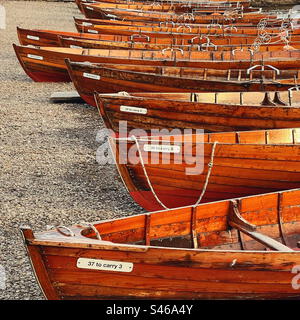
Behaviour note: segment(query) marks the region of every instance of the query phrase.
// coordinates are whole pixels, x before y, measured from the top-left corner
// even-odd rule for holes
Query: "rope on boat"
[[[209,179],[211,175],[212,169],[214,165],[214,162],[215,150],[218,143],[219,142],[215,141],[212,147],[212,149],[210,161],[208,164],[208,171],[206,177],[205,183],[203,187],[202,192],[196,203],[193,205],[195,206],[199,205],[202,200],[203,197],[206,191],[209,181]]]
[[[148,184],[153,195],[158,203],[165,209],[169,209],[168,207],[164,205],[157,195],[153,187],[149,177],[147,171],[145,167],[144,160],[143,160],[141,152],[139,143],[137,138],[134,135],[130,137],[135,141],[137,147],[138,153],[140,160],[142,168]]]
[[[131,139],[135,141],[142,168],[148,184],[153,195],[158,203],[165,209],[170,209],[160,200],[155,191],[153,187],[146,169],[142,156],[139,143],[137,137],[133,135],[132,134]],[[194,205],[193,206],[195,207],[200,204],[205,193],[206,192],[209,181],[214,163],[215,150],[218,143],[216,140],[213,144],[212,149],[211,156],[210,160],[208,164],[208,170],[203,188],[201,193],[198,199]]]
[[[99,232],[95,226],[91,223],[86,222],[82,222],[79,224],[83,227],[87,227],[91,229],[95,232],[96,237],[98,240],[102,240],[101,236]]]
[[[131,95],[127,92],[125,91],[121,91],[117,93],[118,95],[125,96],[129,96]]]
[[[56,230],[60,233],[65,236],[71,237],[75,236],[75,235],[71,229],[65,226],[61,225],[60,225],[56,227]],[[68,234],[63,231],[61,230],[67,230],[68,232]]]

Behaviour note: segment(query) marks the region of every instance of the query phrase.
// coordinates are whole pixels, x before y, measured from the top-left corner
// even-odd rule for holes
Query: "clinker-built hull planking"
[[[119,121],[126,121],[128,130],[139,128],[145,130],[149,135],[153,129],[166,129],[171,130],[178,129],[182,130],[189,129],[201,129],[211,132],[242,131],[264,129],[272,129],[300,127],[300,95],[297,91],[292,93],[286,92],[268,93],[258,92],[252,93],[189,93],[183,94],[143,93],[139,93],[127,95],[121,94],[95,94],[95,98],[101,115],[107,127],[113,130],[116,134],[120,134]]]
[[[200,205],[196,208],[188,207],[94,223],[92,229],[77,225],[69,229],[61,228],[33,234],[30,228],[22,228],[26,247],[38,280],[45,295],[49,299],[173,299],[276,299],[299,298],[299,290],[294,290],[295,277],[294,268],[300,264],[300,253],[296,251],[299,238],[299,223],[300,211],[299,206],[300,190],[292,190],[284,192]],[[235,202],[237,206],[238,213],[232,214]],[[95,229],[102,240],[95,239]],[[266,250],[266,244],[277,248]],[[239,222],[244,218],[244,228]],[[261,243],[253,240],[259,236]],[[96,267],[91,267],[92,262]]]
[[[151,137],[135,140],[130,137],[121,139],[110,138],[111,145],[115,152],[116,164],[123,181],[133,199],[141,206],[148,211],[159,210],[163,208],[174,208],[189,205],[193,205],[201,198],[201,203],[246,196],[295,188],[300,187],[300,162],[299,129],[291,129],[282,135],[275,135],[275,140],[269,140],[263,133],[241,132],[237,135],[223,137],[219,143],[217,134],[211,134],[209,142],[203,142],[203,135],[194,135],[193,143],[184,144],[181,134],[177,136],[178,140],[171,143],[169,138],[165,137],[162,142],[157,142],[158,137]],[[207,170],[210,166],[209,163],[213,163],[212,169]],[[134,150],[141,149],[137,154]],[[172,151],[161,152],[165,149]],[[268,135],[272,134],[271,130]]]
[[[78,63],[67,61],[66,62],[70,76],[76,89],[83,99],[90,105],[95,106],[94,92],[105,93],[115,93],[120,91],[133,92],[207,92],[212,90],[221,92],[228,91],[280,91],[285,90],[294,86],[295,81],[298,77],[298,71],[282,71],[279,76],[283,76],[282,80],[278,79],[275,70],[266,70],[262,72],[254,69],[251,73],[246,70],[228,70],[184,68],[132,65],[113,65],[107,64],[103,65],[97,64]],[[265,79],[262,84],[262,76]]]

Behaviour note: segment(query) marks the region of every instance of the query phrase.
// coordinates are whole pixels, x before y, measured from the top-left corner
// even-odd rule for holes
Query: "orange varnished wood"
[[[92,64],[85,64],[66,61],[70,76],[78,92],[85,101],[95,107],[95,101],[93,96],[94,92],[103,93],[124,91],[129,93],[134,92],[198,92],[225,91],[229,92],[270,91],[281,91],[293,87],[298,76],[298,71],[286,70],[278,73],[274,70],[269,70],[259,71],[260,67],[258,66],[257,70],[249,71],[241,69],[220,70],[216,65],[216,69],[202,68],[181,68],[132,65]],[[84,77],[84,74],[94,74],[96,79]],[[220,127],[216,127],[215,131],[226,131],[225,126],[223,130],[220,122]],[[190,114],[186,119],[188,123],[192,115]],[[163,125],[169,126],[167,121]],[[164,109],[162,100],[162,111]],[[191,125],[193,128],[192,120]]]
[[[75,2],[78,4],[82,2],[88,2],[86,3],[92,2],[100,2],[109,4],[111,3],[116,4],[114,3],[125,4],[137,4],[141,3],[146,4],[153,4],[153,2],[149,0],[98,0],[94,1],[76,0]],[[237,7],[241,7],[241,6],[245,7],[245,8],[250,6],[251,2],[248,0],[233,0],[229,1],[215,0],[211,0],[208,5],[215,6],[220,4],[220,3],[224,4],[224,2],[228,5]],[[173,2],[171,3],[178,4],[188,5],[192,4],[199,5],[199,2],[195,0],[173,0]],[[169,4],[169,0],[160,0],[161,5],[166,3]],[[206,0],[204,3],[207,4]]]
[[[58,299],[59,297],[57,293],[52,284],[47,271],[47,267],[45,265],[45,259],[44,261],[45,256],[43,256],[41,247],[37,246],[33,246],[29,245],[27,241],[32,240],[34,237],[32,230],[27,227],[22,227],[22,234],[27,251],[36,279],[40,286],[42,290],[44,295],[49,299],[54,300]]]
[[[127,121],[128,130],[139,128],[151,133],[151,130],[167,128],[168,130],[201,129],[208,131],[223,131],[268,129],[291,128],[300,126],[300,112],[299,110],[300,98],[299,92],[295,92],[291,97],[288,92],[281,92],[281,98],[285,105],[273,104],[275,105],[260,105],[264,99],[265,93],[261,92],[253,93],[244,93],[242,96],[243,103],[241,103],[241,93],[213,93],[207,94],[202,93],[170,94],[156,93],[156,96],[150,93],[132,93],[131,95],[117,94],[95,94],[95,100],[104,122],[108,128],[119,134],[119,121]],[[240,143],[246,142],[252,135],[260,138],[256,138],[255,142],[270,143],[282,142],[291,143],[295,140],[298,140],[298,130],[291,131],[285,136],[279,131],[269,131],[267,137],[265,133],[249,132],[247,138],[239,135]],[[131,112],[127,112],[121,109],[121,106],[128,106],[145,109],[146,113]],[[218,136],[219,142],[228,141],[228,137],[224,135]],[[237,141],[236,137],[231,134],[233,143]],[[274,93],[270,93],[271,101],[274,99]]]
[[[181,142],[173,142],[180,147],[180,153],[176,154],[143,151],[144,145],[148,143],[174,145],[170,138],[165,138],[166,142],[159,142],[155,136],[153,143],[149,137],[139,142],[140,150],[140,155],[143,159],[147,177],[141,165],[141,161],[134,151],[136,147],[134,142],[125,139],[117,140],[116,153],[116,165],[122,169],[121,174],[124,183],[134,200],[150,212],[162,208],[162,204],[156,199],[149,186],[150,182],[159,200],[167,207],[177,207],[196,203],[204,187],[204,183],[207,178],[207,167],[212,155],[213,142],[201,144],[201,140],[194,144],[186,146]],[[295,188],[299,186],[300,180],[298,173],[298,157],[299,149],[291,130],[283,130],[283,135],[290,135],[289,145],[285,140],[270,144],[268,142],[257,144],[255,137],[251,132],[246,144],[238,142],[218,142],[215,148],[214,163],[208,183],[201,202],[206,202],[237,197]],[[194,174],[186,174],[197,163],[199,170]],[[127,147],[127,155],[119,154],[119,146],[121,151]],[[239,132],[240,136],[247,136],[247,132]],[[199,162],[194,160],[197,151]],[[200,135],[195,135],[194,138],[200,139]],[[184,151],[193,149],[192,153]],[[204,148],[200,153],[199,148]],[[113,146],[115,141],[111,140]],[[132,184],[135,188],[131,189]],[[201,169],[203,164],[203,172]]]
[[[26,73],[35,81],[70,81],[65,60],[69,59],[75,62],[110,63],[121,64],[149,65],[166,66],[181,66],[197,68],[207,68],[228,70],[229,69],[247,69],[252,66],[261,65],[263,58],[264,63],[279,69],[297,69],[300,62],[296,58],[300,55],[300,51],[265,52],[259,53],[250,58],[251,54],[246,52],[241,52],[234,55],[230,52],[197,52],[193,51],[189,52],[184,51],[182,52],[172,49],[164,51],[124,50],[90,49],[43,47],[40,48],[36,47],[19,46],[14,44],[14,49],[19,60]],[[254,82],[250,82],[247,86],[248,91],[251,86],[257,87],[253,91],[258,91],[257,86],[260,85]],[[158,91],[169,91],[164,90],[160,87]],[[273,86],[278,87],[275,82]],[[148,91],[143,89],[140,91]],[[242,91],[238,89],[234,91]],[[202,87],[201,91],[205,90]]]
[[[230,200],[199,205],[195,209],[188,207],[149,213],[150,219],[146,219],[144,214],[106,221],[94,223],[103,240],[96,240],[92,229],[79,226],[70,227],[76,236],[65,237],[54,229],[27,237],[26,246],[39,247],[50,279],[59,299],[182,299],[212,299],[225,298],[234,299],[299,298],[299,292],[292,287],[292,280],[295,275],[291,271],[294,266],[300,264],[300,253],[296,251],[287,252],[267,250],[249,237],[244,237],[245,250],[241,250],[236,229],[230,227],[227,219],[230,212]],[[282,223],[285,228],[285,236],[293,247],[299,239],[300,216],[299,201],[300,191],[296,189],[279,193],[266,194],[239,199],[241,216],[256,227],[259,232],[282,242],[279,232],[278,207],[278,200],[281,196]],[[133,270],[128,273],[112,271],[81,269],[76,266],[78,258],[86,258],[133,263]],[[197,249],[192,248],[191,223],[193,209],[195,213],[195,227],[198,245]],[[150,245],[144,246],[146,230],[149,230]],[[219,221],[218,225],[213,221]],[[55,297],[48,295],[50,299]]]
[[[179,27],[165,26],[157,27],[159,26],[136,26],[116,25],[116,26],[103,23],[90,26],[86,26],[85,24],[77,25],[78,30],[81,32],[87,32],[88,29],[97,31],[102,34],[116,34],[123,35],[144,34],[150,37],[162,37],[160,38],[173,37],[191,38],[198,36],[206,36],[213,40],[216,36],[221,37],[223,36],[227,38],[231,37],[237,39],[240,37],[254,37],[253,41],[262,32],[257,27],[239,28],[234,29],[216,28],[203,27],[183,26]],[[276,40],[276,38],[280,39],[280,35],[284,33],[278,28],[266,28],[264,31]],[[291,30],[287,35],[292,42],[294,38],[298,40],[299,38],[295,36],[300,34],[300,30]]]
[[[210,3],[212,4],[191,3],[185,6],[181,3],[174,3],[170,4],[164,3],[154,3],[150,4],[139,2],[141,3],[110,3],[98,1],[95,3],[87,3],[81,1],[77,2],[77,3],[83,13],[92,16],[94,15],[97,16],[97,12],[101,14],[101,11],[98,11],[98,9],[112,8],[130,10],[156,11],[161,12],[187,13],[191,13],[196,11],[198,15],[201,14],[211,14],[215,13],[223,14],[226,12],[233,11],[242,13],[243,12],[256,12],[259,10],[255,8],[250,8],[249,6],[243,7],[230,3],[218,4]]]
[[[133,41],[126,42],[118,41],[108,41],[102,40],[84,39],[75,37],[59,36],[59,45],[62,47],[79,47],[83,48],[104,49],[114,49],[112,48],[121,49],[150,50],[162,50],[170,48],[170,44],[158,44],[145,42]],[[172,45],[171,47],[176,50],[180,49],[186,51],[228,51],[251,50],[251,45],[225,45],[202,47],[198,44],[192,44],[188,45]],[[297,41],[289,42],[289,46],[286,46],[284,42],[276,44],[261,45],[259,48],[259,52],[271,51],[275,51],[295,49],[300,50],[300,42]],[[138,39],[142,40],[142,36]]]
[[[155,27],[161,26],[159,27],[166,26],[172,26],[176,28],[182,28],[182,23],[166,22],[145,21],[139,22],[140,21],[122,20],[113,20],[103,19],[74,17],[75,26],[76,25],[91,25],[89,26],[100,24],[115,25],[140,26],[157,26]],[[249,24],[244,24],[234,23],[236,24],[230,26],[226,25],[221,25],[221,26],[226,32],[229,28],[229,30],[233,28],[235,30],[234,25],[235,27],[244,28],[253,28],[253,25]],[[192,26],[194,27],[207,28],[211,27],[212,29],[215,25],[200,24],[196,24],[195,22]]]
[[[19,40],[21,45],[48,46],[59,46],[61,45],[59,37],[70,37],[83,40],[95,40],[121,42],[128,42],[138,44],[145,43],[145,49],[147,49],[146,44],[160,46],[183,46],[183,48],[193,45],[200,50],[213,50],[236,50],[245,47],[245,50],[253,45],[255,37],[238,37],[234,35],[229,37],[226,31],[226,35],[210,36],[209,39],[205,35],[197,37],[190,37],[186,39],[175,37],[170,38],[170,37],[165,38],[149,37],[145,34],[139,33],[130,35],[108,34],[100,34],[92,27],[76,24],[81,32],[67,32],[54,30],[23,29],[18,27],[17,30]],[[275,51],[271,49],[277,48],[280,50],[284,49],[285,42],[279,37],[275,39],[277,44],[267,44],[270,46],[270,50],[266,49],[266,45],[262,44],[260,51]],[[294,34],[293,39],[288,38],[290,46],[295,45],[295,49],[297,49],[297,44],[299,41],[299,36]],[[210,45],[207,46],[208,41]]]
[[[223,24],[231,24],[236,22],[241,23],[249,23],[256,24],[260,22],[262,18],[276,19],[277,17],[273,15],[268,15],[261,13],[245,13],[243,14],[239,13],[231,15],[230,17],[221,14],[201,15],[192,15],[186,16],[183,14],[178,14],[170,12],[161,12],[138,10],[125,10],[114,8],[99,9],[95,12],[94,10],[85,10],[84,15],[89,18],[100,18],[114,16],[119,20],[126,19],[124,20],[141,21],[164,21],[183,22],[194,23],[209,24],[215,22]]]

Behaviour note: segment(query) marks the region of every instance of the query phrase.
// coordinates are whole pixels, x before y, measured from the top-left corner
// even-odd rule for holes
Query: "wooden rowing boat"
[[[159,40],[162,40],[164,44],[169,43],[169,44],[182,45],[196,44],[200,45],[204,48],[211,47],[217,50],[220,45],[233,45],[238,46],[249,45],[253,46],[258,42],[260,46],[263,45],[274,45],[272,44],[295,42],[300,41],[300,36],[297,30],[295,34],[285,31],[281,33],[269,33],[265,30],[264,33],[250,34],[228,33],[223,29],[222,34],[211,30],[217,30],[209,28],[202,30],[207,33],[192,33],[188,32],[189,28],[187,26],[186,31],[181,32],[181,29],[176,32],[176,28],[163,27],[155,28],[162,31],[141,31],[143,27],[139,28],[128,26],[111,26],[101,25],[89,26],[83,24],[75,26],[81,33],[86,34],[112,35],[113,36],[128,37],[127,40],[130,41],[137,39],[143,39],[143,42],[148,43],[153,43],[157,44]],[[146,28],[150,30],[154,28]]]
[[[215,25],[214,27],[209,25],[192,25],[184,24],[177,26],[167,25],[169,26],[147,25],[142,25],[138,26],[132,25],[120,25],[118,21],[114,23],[106,23],[107,20],[91,20],[88,22],[83,19],[81,20],[76,19],[75,24],[79,33],[87,30],[83,27],[87,27],[93,30],[99,30],[99,33],[105,32],[104,33],[110,32],[115,35],[119,32],[131,31],[137,33],[149,32],[154,34],[153,37],[157,33],[169,33],[174,36],[181,33],[189,33],[197,35],[216,35],[229,36],[234,35],[257,36],[263,33],[267,34],[271,36],[277,35],[281,35],[285,32],[289,32],[289,36],[300,34],[299,29],[287,28],[285,31],[278,27],[267,27],[261,30],[256,27],[250,27],[230,26]]]
[[[170,11],[174,8],[187,7],[195,10],[200,9],[214,8],[235,9],[239,9],[241,10],[250,8],[250,1],[189,1],[172,1],[171,3],[167,0],[162,0],[157,2],[149,1],[129,0],[131,1],[125,0],[112,0],[114,1],[100,0],[93,1],[87,0],[76,0],[77,7],[80,7],[82,3],[86,5],[91,5],[98,4],[107,7],[123,6],[127,5],[132,6],[138,6],[142,9],[148,7],[153,7],[155,8],[161,6],[161,7],[168,6]]]
[[[256,13],[235,14],[229,15],[222,15],[218,14],[206,15],[196,15],[188,13],[178,14],[163,12],[157,12],[138,10],[127,10],[119,9],[108,8],[104,9],[99,9],[96,16],[93,11],[85,12],[85,16],[88,18],[101,18],[121,20],[142,21],[159,21],[157,22],[166,21],[172,21],[175,23],[191,23],[206,24],[216,23],[223,24],[231,24],[236,22],[249,24],[256,25],[263,19],[277,19],[277,15],[272,15],[264,14],[260,12]]]
[[[145,10],[147,7],[150,12],[153,8],[155,9],[151,11],[171,11],[175,10],[177,12],[191,12],[199,10],[203,11],[222,10],[222,11],[227,10],[239,10],[239,12],[251,12],[259,10],[251,7],[250,6],[250,2],[228,2],[230,1],[222,2],[198,2],[188,1],[190,2],[182,1],[171,1],[171,5],[169,1],[161,1],[155,3],[150,1],[124,1],[120,0],[116,1],[91,1],[75,0],[76,5],[82,14],[84,14],[86,9],[84,7],[88,6],[92,6],[99,3],[105,8],[109,8],[119,6],[127,6],[127,8],[134,6],[141,10]]]
[[[82,25],[90,26],[99,24],[116,25],[139,26],[159,26],[161,27],[166,26],[170,26],[178,28],[184,26],[208,28],[232,28],[236,27],[245,28],[251,28],[255,27],[251,24],[244,24],[236,23],[231,25],[211,24],[194,24],[190,25],[186,23],[175,23],[170,21],[164,22],[153,21],[153,22],[147,21],[149,22],[145,21],[139,22],[140,21],[121,20],[101,19],[97,19],[81,17],[73,17],[74,23],[79,25],[84,24]],[[283,19],[276,19],[275,25],[278,25],[281,20],[281,24],[286,21]],[[273,26],[273,22],[268,24],[268,19],[266,22],[266,26]]]
[[[110,50],[119,49],[144,50],[159,51],[168,49],[170,46],[165,44],[155,44],[144,42],[133,42],[111,41],[97,40],[58,36],[59,40],[59,46],[63,47],[78,48],[103,49],[112,49]],[[203,46],[196,44],[191,44],[189,45],[173,45],[171,46],[174,50],[195,51],[228,51],[251,50],[255,50],[254,46],[246,45],[225,45],[217,46],[213,45]],[[300,41],[291,42],[287,45],[284,41],[273,44],[264,44],[258,46],[258,51],[263,52],[277,51],[288,50],[300,50]]]
[[[177,45],[202,45],[206,47],[213,47],[216,45],[229,45],[233,44],[238,45],[253,45],[254,37],[248,37],[235,39],[231,37],[225,37],[214,39],[214,43],[212,45],[211,39],[207,37],[202,37],[200,36],[196,37],[190,41],[189,40],[174,38],[156,38],[138,34],[130,36],[126,36],[107,34],[99,34],[97,30],[87,28],[86,33],[78,32],[67,32],[55,30],[22,29],[18,27],[17,29],[19,41],[21,45],[30,45],[48,47],[52,46],[56,47],[60,46],[59,36],[70,37],[78,39],[83,39],[109,41],[140,43],[148,43],[158,45],[164,45],[168,46]],[[298,38],[293,38],[297,41],[298,41]]]
[[[209,29],[203,30],[207,33],[192,33],[185,31],[180,30],[173,32],[174,28],[164,27],[165,28],[140,27],[138,28],[129,26],[125,26],[97,25],[93,26],[77,25],[76,28],[82,33],[102,34],[113,35],[126,36],[130,38],[137,36],[146,38],[145,42],[149,42],[151,38],[157,39],[162,38],[167,39],[171,39],[177,42],[184,41],[185,44],[191,43],[194,39],[206,37],[205,40],[209,37],[209,39],[213,41],[216,39],[230,39],[233,43],[240,44],[245,37],[249,42],[253,43],[257,37],[256,35],[228,33],[225,32],[221,34],[210,32]],[[297,40],[300,38],[297,34],[295,35],[291,35],[291,40]],[[150,31],[156,29],[162,31]],[[276,35],[278,39],[281,37]],[[148,29],[149,31],[142,31]]]
[[[281,91],[293,87],[300,77],[298,70],[283,71],[277,75],[274,69],[266,69],[262,72],[260,67],[247,70],[232,70],[200,69],[172,67],[163,67],[132,65],[98,64],[78,63],[70,61],[66,62],[70,76],[77,91],[85,102],[95,107],[94,92],[110,93],[122,91],[131,92],[205,92],[217,91],[219,92],[230,91],[242,92],[269,91]]]
[[[204,36],[221,38],[222,37],[231,37],[235,38],[250,37],[254,37],[253,41],[263,32],[256,28],[237,28],[233,27],[215,28],[186,26],[176,27],[141,26],[109,25],[105,24],[91,25],[82,24],[80,25],[76,25],[77,30],[80,32],[86,33],[94,31],[100,34],[112,34],[132,36],[138,34],[142,34],[149,37],[160,38],[186,38],[190,39],[198,36]],[[293,40],[293,37],[300,34],[300,30],[281,31],[280,28],[269,28],[264,30],[264,34],[266,34],[271,38],[283,37]]]
[[[127,36],[104,34],[98,34],[98,31],[93,29],[86,29],[87,33],[70,32],[66,32],[54,30],[48,30],[26,29],[17,28],[20,45],[29,45],[45,47],[51,47],[49,46],[60,47],[60,42],[59,37],[71,37],[77,39],[108,41],[151,44],[169,46],[189,46],[191,45],[200,46],[200,50],[217,50],[221,46],[220,50],[225,46],[231,46],[243,48],[243,46],[250,46],[255,45],[256,37],[247,37],[209,36],[197,36],[191,39],[167,38],[156,38],[141,34],[135,34],[131,36]],[[276,42],[275,44],[269,43],[267,44],[261,43],[261,47],[269,45],[270,47],[285,43],[284,39],[279,38],[275,38]],[[300,41],[300,35],[294,35],[292,39],[288,39],[291,45]]]
[[[251,2],[250,0],[237,0],[231,1],[225,0],[215,0],[203,1],[199,2],[198,0],[172,0],[172,3],[176,4],[189,5],[193,4],[206,6],[207,5],[211,6],[222,5],[227,5],[239,7],[245,7],[245,8],[250,6]],[[110,4],[111,3],[116,4],[114,3],[126,4],[130,3],[134,4],[139,3],[147,4],[151,4],[154,2],[151,0],[76,0],[76,2],[83,2],[87,3],[102,2]],[[159,0],[159,3],[163,4],[167,3],[168,4],[171,2],[168,0]]]
[[[120,131],[120,121],[126,121],[128,130],[138,129],[142,129],[151,135],[151,130],[162,129],[166,128],[170,130],[180,129],[182,131],[186,129],[202,129],[209,132],[243,131],[250,130],[287,128],[300,127],[300,92],[294,92],[288,91],[284,92],[266,93],[262,92],[250,93],[252,92],[238,93],[229,92],[223,93],[140,93],[95,94],[95,99],[102,118],[107,128],[111,129],[118,135],[123,134]]]
[[[84,13],[83,5],[87,6],[91,6],[98,3],[101,3],[103,7],[109,8],[110,7],[115,7],[118,5],[125,6],[138,6],[140,10],[145,10],[145,8],[153,8],[157,9],[162,8],[168,6],[169,11],[174,8],[174,10],[187,12],[187,10],[195,10],[199,9],[204,10],[220,9],[222,10],[229,9],[233,10],[234,9],[240,10],[243,12],[255,11],[257,9],[250,7],[250,1],[229,2],[231,1],[201,1],[203,2],[195,1],[172,1],[171,5],[169,1],[160,1],[155,3],[151,1],[124,1],[120,0],[116,1],[115,0],[111,1],[103,0],[105,1],[92,1],[74,0],[77,6],[81,13],[85,14]]]
[[[149,211],[192,205],[200,202],[204,203],[214,201],[296,188],[300,185],[300,129],[286,129],[282,131],[244,132],[228,134],[209,134],[205,136],[201,133],[190,136],[180,130],[171,131],[166,129],[164,130],[151,130],[156,136],[140,137],[147,133],[143,131],[128,132],[129,138],[110,138],[111,148],[115,154],[116,164],[123,182],[131,196],[140,206]],[[174,135],[174,139],[168,135]]]
[[[65,62],[65,58],[75,62],[109,63],[122,64],[149,65],[166,66],[183,66],[197,68],[207,68],[228,70],[229,69],[247,69],[256,65],[261,65],[263,60],[265,65],[271,65],[279,70],[286,69],[297,69],[300,62],[298,58],[300,55],[300,51],[264,52],[254,54],[247,52],[217,52],[192,51],[188,52],[171,49],[164,51],[124,50],[90,49],[67,48],[47,47],[35,47],[19,46],[15,44],[13,46],[17,57],[21,65],[28,76],[35,81],[48,81],[53,82],[70,81],[70,79]]]
[[[122,218],[66,227],[61,225],[44,232],[33,233],[30,227],[21,227],[25,246],[37,280],[46,298],[54,300],[59,299],[105,299],[180,299],[278,299],[299,298],[298,279],[300,256],[298,251],[299,237],[299,204],[300,190],[286,191],[205,204],[194,207],[187,207],[131,216]]]
[[[82,2],[80,5],[80,10],[85,16],[93,18],[101,17],[102,12],[101,9],[114,9],[137,10],[157,12],[173,12],[177,14],[184,13],[192,13],[198,15],[206,14],[204,15],[233,13],[240,14],[248,12],[259,12],[258,8],[246,7],[246,8],[237,6],[219,5],[205,5],[195,4],[185,5],[173,3],[171,4],[158,3],[146,4],[137,3],[139,4],[127,4],[111,3],[109,4],[104,2],[86,3]]]
[[[92,3],[86,3],[82,0],[80,6],[84,13],[87,7],[92,11],[97,11],[97,9],[108,8],[149,11],[167,12],[184,13],[184,12],[198,14],[208,14],[217,13],[224,14],[225,11],[230,11],[245,12],[256,12],[259,10],[257,8],[249,7],[242,7],[238,5],[228,4],[217,4],[211,3],[210,5],[206,4],[196,3],[192,3],[189,5],[184,5],[181,3],[158,3],[153,2],[152,4],[142,3],[141,2],[137,3],[110,3],[99,1]]]

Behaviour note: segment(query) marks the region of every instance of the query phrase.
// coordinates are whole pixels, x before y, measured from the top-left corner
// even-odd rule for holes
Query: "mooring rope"
[[[143,158],[141,152],[140,146],[138,140],[136,136],[132,135],[131,139],[135,141],[141,165],[148,184],[153,195],[158,203],[165,209],[170,209],[160,200],[155,191],[152,185],[151,181],[147,172]],[[212,149],[211,156],[210,160],[208,164],[208,170],[203,188],[201,193],[198,199],[194,205],[193,204],[194,207],[200,204],[205,193],[206,192],[209,181],[214,163],[215,150],[218,143],[216,140],[213,144]]]
[[[215,141],[212,147],[212,149],[210,161],[208,164],[208,171],[207,173],[205,182],[203,187],[202,192],[196,203],[193,205],[195,206],[199,205],[202,200],[203,197],[207,189],[208,183],[209,183],[209,179],[211,175],[212,169],[214,165],[214,162],[215,150],[218,143],[219,142]]]
[[[97,239],[100,240],[102,240],[101,236],[99,232],[95,226],[94,224],[88,222],[84,222],[84,221],[80,223],[80,226],[85,227],[87,227],[93,230]]]
[[[137,138],[134,135],[130,137],[135,141],[137,148],[138,153],[141,165],[145,176],[148,184],[153,195],[158,203],[165,209],[169,209],[168,207],[164,205],[157,195],[153,187],[147,172],[141,152],[139,143]]]

